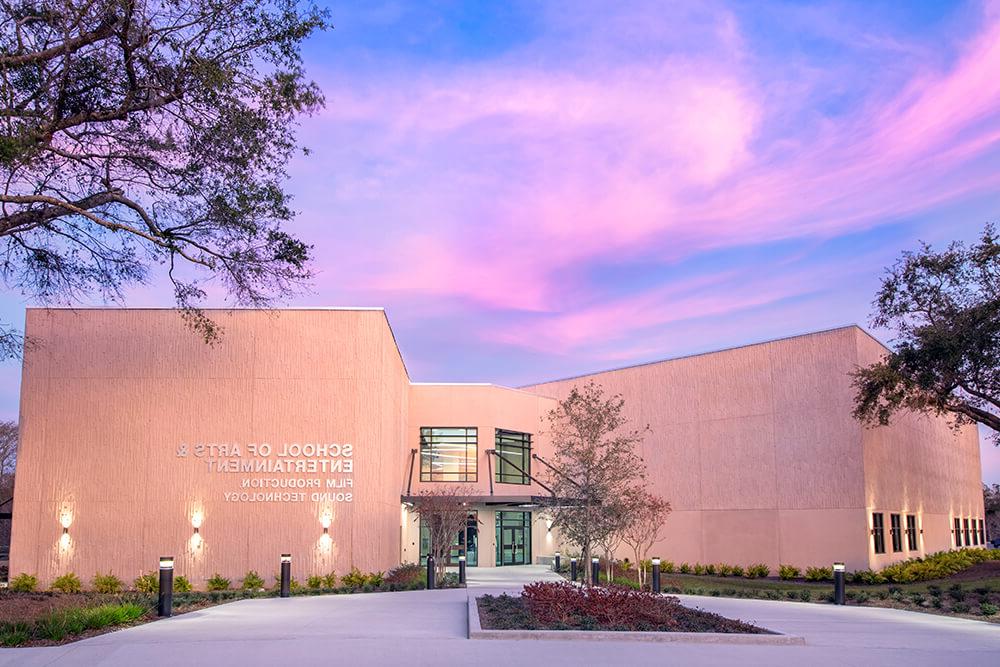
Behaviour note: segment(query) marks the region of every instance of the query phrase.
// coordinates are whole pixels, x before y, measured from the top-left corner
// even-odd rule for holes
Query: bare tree
[[[634,488],[642,485],[645,475],[645,466],[636,448],[650,428],[629,429],[624,412],[624,400],[620,395],[606,396],[601,385],[591,381],[581,387],[575,387],[547,416],[549,431],[555,452],[544,480],[552,489],[557,499],[548,511],[553,520],[553,528],[581,549],[584,564],[590,562],[593,550],[615,530],[621,509],[619,503]]]
[[[209,280],[222,287],[237,304],[258,306],[296,290],[308,277],[309,246],[282,230],[294,214],[283,186],[286,165],[297,148],[294,129],[298,116],[318,109],[324,100],[315,84],[305,78],[299,46],[311,34],[326,27],[326,13],[305,0],[174,0],[167,2],[138,2],[134,0],[0,0],[0,283],[40,301],[73,301],[86,294],[120,300],[126,287],[147,280],[151,264],[162,267],[188,322],[211,341],[219,332],[198,307]],[[0,321],[0,355],[10,356],[19,350],[19,333]]]
[[[623,533],[623,541],[632,548],[635,556],[638,569],[640,587],[645,586],[645,571],[641,564],[647,559],[650,549],[659,539],[665,527],[665,521],[671,511],[671,507],[669,502],[643,488],[637,494],[627,523]]]
[[[468,505],[460,499],[470,494],[470,489],[454,486],[452,487],[428,489],[423,490],[415,497],[413,510],[420,522],[428,528],[430,542],[429,553],[435,560],[435,573],[439,579],[444,576],[445,570],[449,563],[452,549],[459,532],[466,528],[469,514]]]
[[[18,426],[16,422],[3,420],[0,424],[0,503],[5,503],[11,498],[13,491],[18,441]]]

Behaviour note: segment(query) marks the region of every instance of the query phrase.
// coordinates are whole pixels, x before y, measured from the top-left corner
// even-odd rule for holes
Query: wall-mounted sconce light
[[[548,519],[546,521],[547,531],[551,533],[553,523],[553,519]]]

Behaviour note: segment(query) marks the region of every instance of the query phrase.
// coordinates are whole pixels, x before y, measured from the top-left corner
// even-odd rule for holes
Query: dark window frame
[[[966,546],[971,546],[970,534],[969,525],[969,520],[967,517],[963,520],[964,526],[964,538]]]
[[[478,482],[478,427],[460,426],[435,426],[431,427],[420,427],[420,482],[440,482],[463,483]],[[435,446],[443,444],[458,445],[464,445],[466,456],[465,470],[458,472],[441,472],[435,473],[432,466]],[[464,431],[463,440],[458,440],[459,434],[434,433],[439,431]],[[470,460],[467,454],[471,445],[474,452]]]
[[[981,537],[981,544],[986,546],[987,540],[985,530],[985,521],[981,518],[979,521],[979,529]]]
[[[893,553],[899,553],[903,551],[902,530],[901,515],[898,513],[890,513],[890,532],[892,549]]]
[[[872,519],[873,526],[872,530],[874,551],[877,554],[885,554],[884,514],[880,512],[872,512]]]
[[[523,469],[524,473],[519,472],[503,458],[497,457],[494,475],[494,482],[504,484],[529,485],[531,481],[531,462],[532,433],[495,428],[495,448],[496,452],[513,461]],[[516,455],[512,450],[520,450]]]
[[[961,547],[962,543],[961,518],[955,516],[954,521],[954,526],[953,531],[955,538],[955,547]]]
[[[909,551],[915,551],[919,549],[918,537],[916,521],[916,516],[911,514],[906,516],[906,525],[907,547]]]

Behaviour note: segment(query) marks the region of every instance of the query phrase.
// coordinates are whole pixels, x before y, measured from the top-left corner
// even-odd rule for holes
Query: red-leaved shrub
[[[538,582],[524,586],[522,597],[531,613],[542,623],[575,625],[591,623],[600,626],[635,629],[652,627],[667,628],[676,627],[678,623],[674,611],[678,602],[676,598],[652,594],[618,586],[582,588],[569,583]]]

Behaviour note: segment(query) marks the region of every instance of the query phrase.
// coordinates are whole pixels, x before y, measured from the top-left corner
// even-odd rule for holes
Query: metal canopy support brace
[[[417,453],[417,449],[411,449],[411,455],[409,469],[409,473],[407,483],[407,490],[406,495],[409,496],[411,495],[412,480],[414,468],[415,457]]]
[[[523,469],[513,461],[494,449],[490,449],[485,453],[494,455],[498,458],[508,463],[518,471],[529,479],[536,483],[550,493],[555,498],[555,493],[551,488]],[[534,459],[538,457],[533,455]],[[491,476],[491,485],[492,483],[492,474]]]
[[[582,487],[574,480],[570,478],[547,462],[536,454],[532,453],[532,458],[540,462],[548,468],[557,474],[571,483],[578,488],[582,490]]]
[[[490,488],[490,495],[493,496],[494,494],[493,476],[492,467],[492,459],[489,455],[490,451],[491,452],[495,450],[486,450],[487,455],[488,472],[488,476]]]

